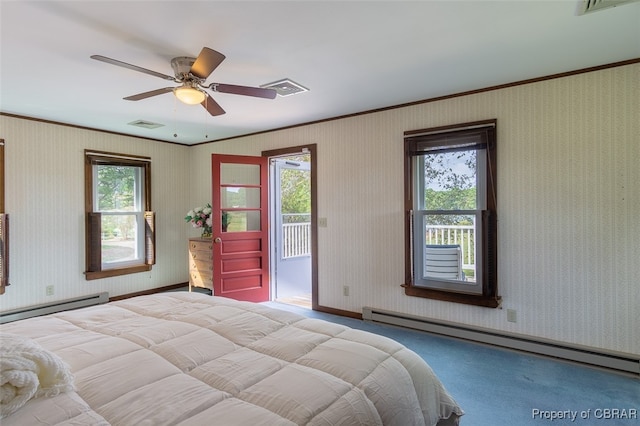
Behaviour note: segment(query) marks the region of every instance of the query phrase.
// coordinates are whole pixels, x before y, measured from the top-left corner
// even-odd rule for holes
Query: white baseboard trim
[[[619,371],[640,376],[640,355],[621,353],[582,346],[528,336],[495,331],[483,328],[420,317],[368,307],[363,307],[363,319],[378,322],[410,328],[487,344],[568,360]]]
[[[95,305],[102,304],[109,301],[108,291],[96,294],[58,301],[47,304],[26,307],[0,313],[0,324],[33,317],[43,315]]]

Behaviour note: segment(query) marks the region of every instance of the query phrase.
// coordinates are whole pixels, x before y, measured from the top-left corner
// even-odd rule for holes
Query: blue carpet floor
[[[640,378],[623,375],[581,365],[431,334],[419,331],[322,313],[294,306],[269,301],[270,306],[337,323],[389,337],[405,345],[426,360],[465,412],[460,424],[465,426],[582,425],[623,426],[640,425]]]

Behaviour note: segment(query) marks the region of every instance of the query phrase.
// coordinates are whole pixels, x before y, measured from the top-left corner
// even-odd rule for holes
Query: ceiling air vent
[[[129,123],[127,124],[134,126],[149,129],[153,129],[165,126],[162,124],[156,123],[144,120],[136,120]]]
[[[278,81],[259,86],[265,88],[274,89],[280,97],[284,97],[304,92],[309,91],[309,89],[289,79],[283,79]]]
[[[597,11],[604,9],[638,1],[639,0],[580,0],[578,7],[577,14],[580,15]]]

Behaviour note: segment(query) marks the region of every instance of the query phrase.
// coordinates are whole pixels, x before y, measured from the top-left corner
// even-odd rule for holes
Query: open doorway
[[[300,147],[262,153],[269,158],[270,193],[270,264],[271,300],[294,305],[312,309],[316,301],[314,296],[317,292],[315,273],[317,259],[315,251],[317,234],[315,230],[316,215],[313,210],[315,192],[312,183],[314,174],[312,168],[314,147]]]

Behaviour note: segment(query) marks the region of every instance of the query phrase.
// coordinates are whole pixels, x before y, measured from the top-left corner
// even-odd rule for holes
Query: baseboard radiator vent
[[[419,317],[367,307],[363,307],[363,319],[378,322],[420,330],[438,334],[513,349],[577,362],[633,374],[640,376],[640,355],[604,351],[591,348],[571,345],[560,342],[535,338],[514,334],[502,333],[482,328]]]
[[[9,311],[0,312],[0,323],[6,323],[18,320],[64,311],[86,307],[105,303],[109,301],[109,296],[107,291],[101,293],[75,298],[58,301],[52,303],[26,307]]]

